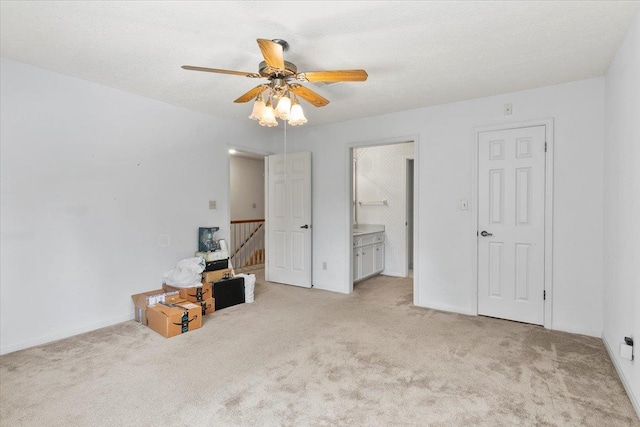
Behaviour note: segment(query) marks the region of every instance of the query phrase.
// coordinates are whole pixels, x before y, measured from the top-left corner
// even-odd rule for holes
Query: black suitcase
[[[228,258],[225,259],[213,261],[206,261],[206,266],[204,271],[215,271],[225,269],[229,268],[228,267]]]
[[[245,291],[244,278],[241,277],[236,278],[226,279],[213,283],[213,295],[215,299],[215,311],[225,308],[235,305],[245,303]]]

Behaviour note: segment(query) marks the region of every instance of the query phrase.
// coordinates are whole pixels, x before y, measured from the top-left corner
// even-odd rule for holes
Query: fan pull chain
[[[288,171],[287,156],[287,123],[288,122],[284,121],[284,159],[285,175],[284,179],[285,189],[285,195],[283,203],[285,203],[284,210],[286,216],[287,199],[288,191],[289,190],[287,180]]]

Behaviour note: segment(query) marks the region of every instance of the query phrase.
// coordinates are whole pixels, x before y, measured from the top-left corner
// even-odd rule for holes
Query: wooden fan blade
[[[282,45],[266,39],[257,39],[258,44],[261,50],[263,56],[267,65],[268,66],[275,69],[282,70],[285,68],[284,62],[283,49]]]
[[[247,102],[257,97],[258,94],[263,91],[266,87],[266,85],[259,85],[245,93],[234,101],[236,103],[242,103]]]
[[[303,86],[296,84],[290,84],[289,86],[290,90],[313,105],[317,107],[321,107],[326,105],[330,102],[315,92]]]
[[[367,81],[368,75],[365,70],[358,69],[360,70],[344,70],[322,71],[317,71],[298,73],[296,77],[300,80],[312,82],[330,82],[353,81]]]
[[[252,78],[258,78],[262,76],[258,75],[260,74],[247,72],[219,69],[209,68],[193,66],[183,65],[185,66],[180,67],[186,70],[200,71],[216,73],[245,76]]]

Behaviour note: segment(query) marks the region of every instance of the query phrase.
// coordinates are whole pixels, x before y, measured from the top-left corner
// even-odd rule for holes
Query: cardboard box
[[[219,281],[223,279],[230,278],[232,277],[232,270],[228,268],[220,270],[212,271],[207,271],[202,273],[203,283],[211,283]]]
[[[148,307],[161,302],[173,303],[183,301],[187,298],[181,298],[178,291],[168,291],[164,289],[160,289],[158,290],[150,291],[138,294],[132,295],[132,299],[135,307],[135,320],[138,322],[146,325],[146,311]]]
[[[167,338],[168,338],[200,328],[202,324],[202,309],[199,304],[187,302],[183,302],[170,306],[163,304],[157,304],[147,308],[147,326]]]
[[[209,298],[200,303],[202,310],[202,316],[207,315],[213,313],[215,310],[215,299],[213,298]]]
[[[212,285],[208,283],[202,283],[201,286],[186,288],[180,288],[165,284],[164,283],[163,288],[167,291],[178,291],[180,298],[192,302],[202,302],[208,298],[212,298],[213,294]]]

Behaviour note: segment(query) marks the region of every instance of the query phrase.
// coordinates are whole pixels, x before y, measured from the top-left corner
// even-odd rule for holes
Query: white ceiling
[[[231,101],[258,84],[258,80],[235,76],[181,70],[181,64],[255,72],[261,57],[256,38],[285,39],[291,44],[284,58],[296,64],[299,71],[364,68],[369,74],[369,81],[325,85],[309,83],[305,85],[332,101],[327,107],[316,108],[302,101],[310,124],[324,124],[604,75],[626,30],[638,8],[639,2],[592,1],[424,2],[338,2],[328,1],[298,2],[128,1],[115,2],[89,1],[2,1],[0,12],[0,50],[1,56],[220,117],[242,120],[257,127],[247,119],[252,103],[236,104]]]

